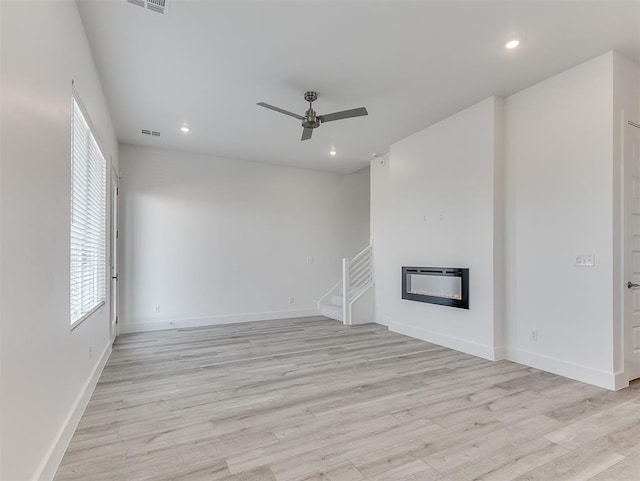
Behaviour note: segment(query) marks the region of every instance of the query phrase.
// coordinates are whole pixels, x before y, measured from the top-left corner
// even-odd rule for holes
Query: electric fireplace
[[[402,299],[442,305],[460,308],[469,309],[469,268],[415,267],[402,266]]]

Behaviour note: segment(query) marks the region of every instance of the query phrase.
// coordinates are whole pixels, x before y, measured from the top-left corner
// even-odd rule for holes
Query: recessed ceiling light
[[[515,39],[506,43],[505,46],[508,49],[513,49],[519,46],[520,42],[520,41]]]
[[[182,132],[185,133],[186,133],[190,132],[190,128],[186,126],[182,126],[181,129]]]
[[[332,156],[335,156],[337,153],[335,149],[330,149],[332,150],[328,153]]]

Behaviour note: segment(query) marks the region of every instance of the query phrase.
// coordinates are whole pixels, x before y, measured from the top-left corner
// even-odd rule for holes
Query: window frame
[[[107,224],[108,219],[107,208],[108,203],[107,182],[107,162],[95,134],[95,130],[84,106],[76,91],[72,88],[71,115],[70,197],[69,224],[69,319],[71,331],[106,304],[108,276],[107,269],[107,237],[108,233]],[[83,221],[78,223],[85,231],[79,244],[73,240],[79,236],[74,235],[74,221],[77,198],[86,201],[86,209],[81,216]],[[76,248],[92,251],[87,259],[78,261],[81,265],[79,272],[74,278],[73,270],[74,262],[79,256],[72,253]],[[77,151],[76,130],[78,126],[82,128],[80,135],[85,135],[86,139],[83,143],[84,151],[79,154],[85,157],[81,166],[75,155]],[[87,287],[87,275],[93,276],[95,285],[92,290],[89,306],[83,309],[83,292]],[[76,174],[78,168],[83,169],[81,189],[78,189]],[[94,243],[86,239],[92,235],[86,231],[97,229],[98,236],[94,236]],[[74,293],[73,282],[80,282],[80,293]],[[96,206],[100,209],[96,213],[90,214],[89,209]],[[76,112],[80,114],[80,119],[76,119]],[[97,180],[91,177],[98,174]],[[97,160],[100,165],[93,165]],[[79,312],[74,316],[75,311]]]

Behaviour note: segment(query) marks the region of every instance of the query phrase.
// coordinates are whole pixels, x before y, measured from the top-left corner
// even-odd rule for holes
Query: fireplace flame
[[[435,292],[431,291],[414,289],[415,290],[408,291],[413,294],[429,296],[434,297],[439,297],[451,299],[456,300],[462,300],[462,295],[459,293]]]

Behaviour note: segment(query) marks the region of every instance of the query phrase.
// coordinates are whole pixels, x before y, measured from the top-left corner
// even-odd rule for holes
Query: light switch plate
[[[579,255],[576,255],[575,260],[575,264],[576,266],[587,267],[593,267],[595,264],[595,255],[593,254],[583,254]]]

